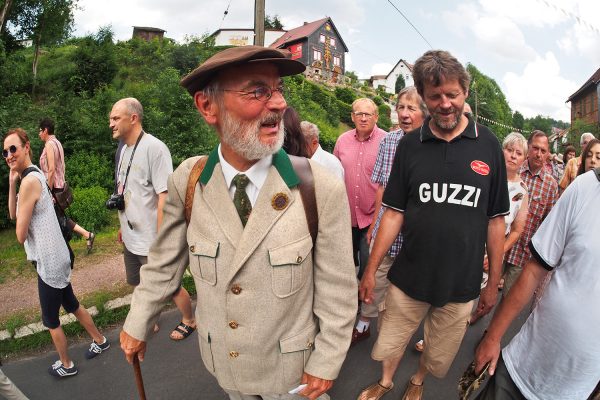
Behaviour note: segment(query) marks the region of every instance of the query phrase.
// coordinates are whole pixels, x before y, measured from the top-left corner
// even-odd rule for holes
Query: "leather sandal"
[[[171,340],[178,341],[183,340],[190,336],[196,329],[197,328],[186,324],[182,321],[173,329],[173,330],[170,336]],[[178,333],[182,336],[176,337],[178,336],[173,336],[174,333]]]
[[[420,400],[422,399],[423,391],[423,384],[419,385],[412,383],[412,376],[407,385],[407,386],[406,390],[402,398],[402,400]]]
[[[389,387],[382,386],[379,382],[375,382],[375,383],[371,385],[362,391],[356,400],[378,400],[391,390],[394,386],[392,382]]]

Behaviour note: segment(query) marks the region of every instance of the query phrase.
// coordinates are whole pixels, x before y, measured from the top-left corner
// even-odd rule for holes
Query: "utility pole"
[[[264,46],[265,36],[265,28],[264,24],[265,18],[265,0],[255,0],[255,5],[254,28],[255,32],[254,39],[254,45],[260,46]]]

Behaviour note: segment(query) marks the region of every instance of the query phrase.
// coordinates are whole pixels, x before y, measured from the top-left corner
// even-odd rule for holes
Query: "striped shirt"
[[[343,133],[338,139],[335,146],[333,154],[340,160],[344,169],[344,178],[350,207],[352,227],[362,228],[367,227],[371,224],[374,212],[375,195],[378,185],[371,182],[371,178],[377,155],[380,142],[384,138],[387,133],[383,130],[375,126],[373,130],[367,139],[363,141],[359,141],[355,129]]]
[[[547,171],[543,168],[535,174],[530,170],[528,161],[526,161],[521,170],[521,178],[527,187],[529,192],[529,210],[525,227],[520,237],[509,253],[507,259],[508,263],[519,266],[524,266],[531,256],[528,244],[535,233],[558,199],[558,187],[557,183]]]
[[[391,171],[394,158],[398,144],[405,133],[401,128],[399,130],[391,132],[381,141],[371,180],[372,182],[385,187],[387,184]],[[395,258],[401,249],[402,243],[402,236],[400,233],[394,241],[388,253],[389,256]],[[375,239],[384,210],[383,205],[379,210],[372,236],[372,240]]]

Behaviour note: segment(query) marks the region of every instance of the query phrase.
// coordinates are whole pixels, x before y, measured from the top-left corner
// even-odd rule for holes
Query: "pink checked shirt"
[[[353,227],[363,228],[369,226],[374,216],[374,209],[375,195],[378,185],[371,182],[372,173],[377,157],[380,142],[386,135],[385,131],[375,126],[369,137],[363,141],[358,140],[355,129],[343,133],[338,139],[335,146],[333,154],[340,160],[344,169],[344,177],[349,203],[351,210],[351,219]]]

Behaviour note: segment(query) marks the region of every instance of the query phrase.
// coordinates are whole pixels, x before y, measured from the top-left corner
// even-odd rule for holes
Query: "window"
[[[335,42],[335,38],[330,38],[330,44],[333,48],[334,47],[336,46]]]
[[[313,53],[313,59],[315,60],[319,60],[319,62],[322,58],[322,53],[320,51],[316,50],[314,50]]]
[[[321,43],[325,43],[325,36],[326,35],[320,34],[320,36],[319,40]]]
[[[335,66],[340,66],[340,58],[336,56],[333,57],[333,62]]]

